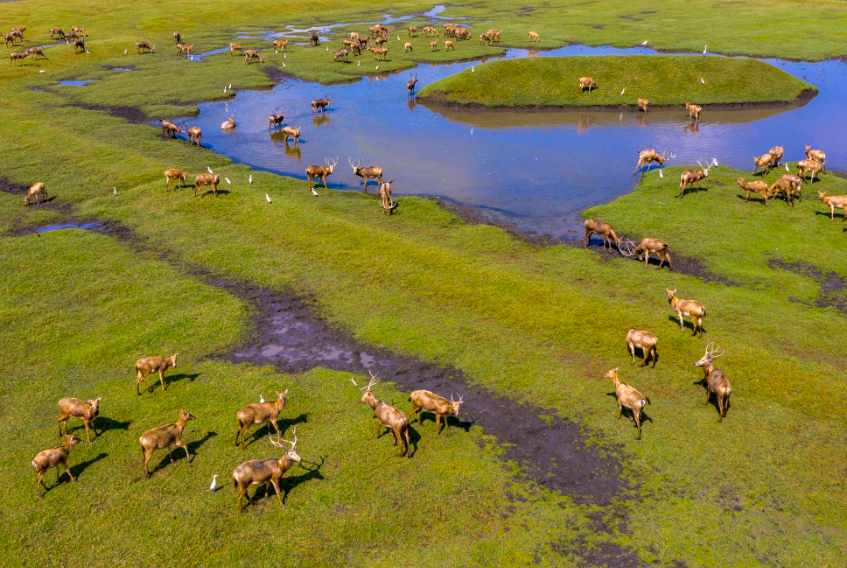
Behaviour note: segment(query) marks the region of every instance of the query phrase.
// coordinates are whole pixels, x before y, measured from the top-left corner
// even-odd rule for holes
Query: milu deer
[[[180,45],[178,44],[182,43],[182,39],[181,35],[178,31],[174,31],[173,33],[174,41],[175,39],[175,44]]]
[[[698,159],[698,163],[701,167],[701,171],[691,170],[687,170],[682,173],[680,178],[679,191],[675,198],[683,197],[686,187],[694,184],[697,192],[699,195],[700,181],[707,178],[710,170],[714,162],[714,158],[709,167],[704,167]]]
[[[826,156],[824,152],[819,150],[812,150],[810,146],[806,145],[805,148],[805,154],[807,158],[818,161],[821,165],[823,172],[826,172],[825,166],[825,162]]]
[[[233,111],[233,115],[227,115],[229,119],[221,124],[221,129],[225,131],[230,131],[236,128],[236,124],[234,118],[238,111]]]
[[[24,200],[25,206],[28,206],[32,200],[36,200],[36,204],[40,205],[42,201],[48,201],[48,196],[43,182],[38,182],[29,187]]]
[[[196,126],[190,128],[186,131],[187,137],[188,135],[190,146],[192,143],[196,143],[198,147],[202,147],[202,132],[200,128]]]
[[[418,81],[417,74],[412,74],[412,79],[406,83],[407,88],[407,92],[408,96],[413,96],[415,92],[416,85]]]
[[[71,26],[71,31],[78,34],[82,37],[87,37],[87,35],[82,27],[78,26]]]
[[[172,138],[177,138],[184,130],[184,126],[178,126],[171,121],[167,120],[161,120],[162,132],[162,138],[165,138],[169,136]]]
[[[645,269],[649,264],[650,254],[653,253],[659,257],[660,261],[659,269],[667,259],[670,269],[673,270],[671,256],[668,250],[669,246],[667,242],[656,238],[645,238],[637,245],[632,254],[640,261],[643,253],[645,264]]]
[[[20,61],[22,66],[25,64],[25,59],[30,54],[26,51],[22,52],[14,52],[10,53],[10,67],[15,61]]]
[[[488,33],[482,33],[479,37],[480,44],[485,45],[492,45],[493,41],[491,37]]]
[[[264,63],[265,57],[259,54],[258,50],[253,50],[249,49],[244,51],[245,61],[245,65],[249,64],[254,60],[258,59],[259,63]]]
[[[430,43],[431,51],[433,51],[433,52],[438,50],[438,40],[436,40],[431,42]]]
[[[230,49],[231,57],[234,56],[236,51],[239,52],[239,55],[243,54],[243,47],[241,44],[235,43],[230,43],[229,47]]]
[[[645,113],[645,114],[648,113],[648,107],[650,103],[651,102],[647,99],[643,98],[638,98],[637,101],[637,107]]]
[[[339,62],[337,61],[341,61],[343,62],[348,61],[349,52],[347,49],[343,48],[341,49],[335,53],[334,57],[334,61]]]
[[[635,423],[638,429],[637,440],[641,440],[641,424],[643,416],[643,410],[646,405],[651,403],[649,398],[644,396],[634,388],[621,381],[618,376],[618,368],[614,368],[603,375],[603,378],[612,379],[615,390],[616,398],[619,405],[619,420],[622,416],[622,409],[625,407],[631,411]]]
[[[590,218],[585,220],[584,225],[586,231],[584,239],[584,248],[587,248],[591,235],[596,234],[603,237],[603,248],[606,249],[607,242],[609,251],[612,247],[612,242],[619,247],[621,240],[609,224],[597,219]]]
[[[325,160],[326,166],[321,166],[311,165],[306,168],[307,182],[309,189],[313,189],[311,184],[313,179],[320,179],[321,183],[318,185],[322,185],[327,189],[326,177],[333,173],[335,165],[337,164],[338,158],[333,162],[327,157]]]
[[[44,450],[37,454],[32,462],[37,474],[36,489],[39,497],[43,497],[41,487],[46,491],[49,489],[43,484],[43,479],[46,471],[52,467],[56,467],[57,479],[56,484],[59,484],[60,474],[59,465],[62,465],[72,481],[77,482],[67,464],[68,457],[73,447],[78,444],[83,442],[83,440],[73,435],[68,435],[64,444],[59,446]]]
[[[379,185],[378,197],[380,201],[380,205],[384,210],[384,215],[390,216],[395,208],[399,205],[395,201],[394,203],[391,197],[391,184],[394,180],[390,181]]]
[[[443,397],[426,390],[415,390],[410,395],[409,399],[412,403],[412,408],[407,417],[409,426],[413,420],[413,415],[417,414],[418,421],[422,424],[422,412],[433,413],[436,418],[436,436],[440,437],[440,422],[442,417],[447,431],[449,434],[449,426],[448,417],[458,417],[463,400],[462,395],[458,401],[454,399],[452,395],[450,401]]]
[[[717,398],[719,414],[718,422],[721,423],[729,406],[729,400],[732,390],[730,382],[726,376],[714,366],[713,359],[717,358],[723,355],[725,351],[716,352],[717,347],[714,346],[714,342],[710,342],[706,347],[704,355],[701,359],[694,363],[694,366],[703,368],[705,376],[707,391],[707,398],[703,406],[708,405],[713,395]]]
[[[177,421],[174,423],[152,429],[144,433],[139,439],[143,455],[143,467],[146,477],[150,477],[150,473],[148,469],[148,463],[155,450],[167,448],[169,455],[170,461],[173,465],[172,449],[173,445],[184,449],[187,457],[187,463],[191,464],[191,458],[188,447],[182,442],[181,438],[187,421],[194,420],[197,418],[184,410],[180,410]]]
[[[375,438],[379,438],[383,427],[388,428],[394,436],[394,447],[400,442],[403,447],[403,452],[399,457],[412,457],[410,452],[409,422],[405,414],[393,406],[377,399],[371,390],[381,381],[371,372],[371,377],[367,387],[359,387],[351,377],[351,382],[364,394],[360,400],[361,404],[367,404],[373,409],[376,420],[376,434]]]
[[[418,28],[415,26],[409,26],[408,29],[408,37],[414,38],[417,37],[417,32]]]
[[[345,48],[351,53],[355,55],[360,55],[361,48],[361,44],[357,41],[351,40],[343,40],[342,43]]]
[[[284,116],[282,112],[280,112],[278,106],[274,113],[269,116],[269,124],[268,129],[277,129],[282,126],[284,120]]]
[[[310,45],[314,47],[320,46],[319,45],[320,39],[318,34],[314,31],[313,30],[310,34]]]
[[[844,210],[842,221],[847,221],[847,195],[837,195],[827,196],[825,192],[819,192],[819,199],[831,209],[831,221],[834,221],[834,210],[839,207]]]
[[[274,52],[278,54],[279,49],[282,49],[285,53],[289,40],[285,39],[278,39],[273,41]]]
[[[530,31],[528,35],[528,40],[526,41],[534,41],[539,42],[541,41],[540,37],[538,33],[534,31]]]
[[[327,97],[314,99],[311,101],[312,113],[323,113],[330,104],[334,95],[328,95]]]
[[[648,331],[634,328],[630,328],[626,336],[626,341],[630,352],[632,356],[632,360],[631,364],[634,365],[636,361],[635,356],[635,351],[636,347],[640,347],[644,358],[641,367],[648,365],[648,361],[652,360],[652,366],[654,369],[658,358],[656,349],[658,340],[656,335]]]
[[[386,43],[388,42],[388,38],[383,36],[377,37],[374,41],[375,46],[380,47]]]
[[[696,335],[699,329],[700,336],[702,339],[703,327],[703,319],[706,315],[706,309],[704,305],[696,301],[680,298],[676,296],[676,290],[666,289],[668,302],[677,313],[680,324],[680,330],[684,332],[684,317],[687,316],[691,318],[694,331],[692,336]]]
[[[302,462],[302,458],[296,453],[297,435],[293,427],[294,441],[282,439],[275,441],[269,436],[271,444],[275,446],[286,450],[281,458],[273,458],[261,460],[250,460],[239,465],[232,473],[233,486],[238,489],[237,500],[237,505],[240,512],[245,512],[242,503],[242,497],[246,497],[249,505],[254,504],[247,491],[251,485],[264,485],[270,483],[274,488],[280,504],[283,508],[287,508],[282,500],[279,485],[279,480],[293,464]],[[280,442],[290,443],[290,448],[286,448]]]
[[[377,179],[380,185],[383,183],[382,177],[383,171],[380,167],[375,166],[365,167],[361,167],[362,159],[357,159],[357,165],[352,164],[352,159],[348,156],[348,162],[352,168],[355,175],[364,179],[364,185],[363,192],[367,194],[367,186],[369,179]]]
[[[15,37],[11,35],[6,34],[2,34],[5,42],[6,47],[9,47],[10,43],[13,47],[15,44]]]
[[[65,39],[65,34],[61,28],[55,27],[54,28],[50,28],[50,34],[52,39]]]
[[[445,52],[448,51],[455,51],[455,47],[452,41],[448,40],[444,40],[445,48]]]
[[[73,40],[72,45],[75,54],[86,53],[87,49],[85,45],[85,42],[83,38]]]
[[[43,59],[48,59],[40,47],[31,47],[26,50],[27,55],[33,57],[33,60],[37,60],[36,55]]]
[[[350,32],[350,39],[358,41],[360,38],[361,37],[359,33],[354,31],[355,32]]]
[[[641,170],[646,166],[648,170],[650,166],[653,162],[657,162],[662,167],[665,161],[675,157],[672,153],[670,157],[666,157],[667,149],[666,147],[663,151],[662,155],[658,154],[655,149],[647,149],[637,152],[639,155],[639,159],[634,174]]]
[[[95,424],[95,420],[99,412],[99,404],[101,397],[85,401],[75,398],[69,397],[60,399],[58,403],[60,414],[57,419],[58,434],[62,436],[62,427],[64,424],[64,433],[69,435],[67,423],[70,418],[79,418],[83,420],[84,425],[86,432],[87,442],[90,443],[89,427],[94,431],[95,437],[98,435]]]
[[[387,61],[388,48],[378,47],[370,47],[366,49],[371,52],[375,57],[376,60],[379,61],[381,56],[383,61]]]
[[[800,160],[797,164],[797,175],[805,180],[807,173],[811,172],[811,183],[814,183],[816,174],[820,173],[823,169],[823,165],[815,159],[806,159],[804,160]]]
[[[163,392],[167,389],[164,379],[164,374],[167,369],[172,368],[176,368],[178,354],[176,353],[167,357],[156,356],[139,359],[135,364],[137,394],[140,395],[139,384],[144,382],[147,392],[152,392],[152,386],[146,384],[146,376],[152,373],[158,373]]]
[[[756,175],[759,171],[764,178],[768,173],[770,169],[773,159],[772,155],[768,153],[768,154],[753,158],[756,167],[752,175]]]
[[[491,38],[493,42],[499,42],[501,37],[501,30],[493,29],[493,28],[488,30],[488,34]]]
[[[592,90],[597,88],[597,82],[591,77],[581,77],[579,80],[579,92],[582,93],[587,87],[589,90],[590,94]]]
[[[794,199],[796,195],[799,198],[802,179],[796,176],[792,176],[786,174],[772,184],[768,190],[768,197],[773,197],[777,195],[781,192],[784,193],[787,204],[794,205]]]
[[[775,146],[770,149],[768,153],[772,156],[771,167],[774,168],[779,167],[781,161],[784,155],[784,148],[779,146]]]
[[[183,55],[184,52],[187,56],[191,56],[191,53],[194,47],[194,44],[189,44],[187,45],[181,43],[177,45],[179,55]]]
[[[422,30],[423,34],[425,37],[429,37],[430,35],[437,36],[439,35],[439,33],[437,29],[436,29],[432,26],[424,26]]]
[[[137,52],[140,56],[141,50],[145,50],[152,55],[156,46],[145,41],[136,42]]]
[[[763,181],[759,181],[759,180],[747,182],[742,178],[738,178],[737,183],[746,193],[745,202],[747,202],[751,193],[758,193],[762,195],[763,203],[766,207],[769,196],[768,185]]]
[[[182,189],[187,179],[187,172],[180,169],[173,168],[165,170],[164,174],[166,181],[166,192],[170,190],[172,182],[175,180],[177,181],[178,189]]]
[[[282,392],[277,392],[277,400],[272,402],[261,402],[248,405],[239,410],[237,414],[238,428],[235,439],[235,445],[238,446],[240,437],[242,449],[246,449],[245,440],[250,427],[254,424],[262,424],[266,422],[270,422],[276,431],[277,435],[281,435],[277,422],[277,418],[281,412],[285,407],[288,389]]]
[[[284,137],[284,140],[287,146],[289,137],[292,137],[295,145],[299,144],[299,140],[301,128],[297,127],[286,126],[282,129],[282,133]]]
[[[686,102],[685,107],[689,112],[689,120],[693,117],[695,121],[699,121],[702,108],[700,106]]]
[[[217,187],[220,182],[220,176],[217,174],[210,174],[206,173],[204,174],[200,174],[195,177],[195,188],[194,197],[198,197],[198,192],[200,192],[199,197],[203,198],[205,194],[201,190],[204,186],[211,185],[215,199],[217,199]]]
[[[407,42],[405,43],[404,44],[404,53],[413,51],[413,48],[411,43]]]

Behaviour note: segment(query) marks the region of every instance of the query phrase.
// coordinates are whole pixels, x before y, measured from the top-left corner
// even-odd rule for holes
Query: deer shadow
[[[707,194],[709,190],[709,186],[701,186],[699,189],[695,187],[685,187],[682,192],[675,197],[683,198],[687,195],[692,193],[707,192]]]
[[[300,475],[284,476],[279,480],[280,492],[282,502],[285,503],[288,495],[293,489],[304,483],[314,480],[325,480],[320,471],[325,462],[325,458],[321,456],[320,463],[306,462],[305,460],[298,465],[307,472]],[[257,504],[258,499],[271,498],[275,496],[275,491],[270,483],[266,483],[257,489],[252,498],[255,504]],[[315,467],[311,469],[303,467],[303,463],[307,463]]]
[[[758,199],[752,195],[748,201],[752,202],[764,204],[765,203],[765,199],[759,195]],[[741,200],[747,200],[746,195],[742,194],[737,194],[736,197]]]
[[[165,381],[166,385],[170,385],[171,383],[175,383],[186,379],[192,382],[202,374],[200,373],[190,374],[181,373],[165,377]]]
[[[825,216],[826,217],[830,217],[831,213],[830,212],[820,211],[815,211],[815,215]],[[844,213],[840,215],[843,223],[844,221],[845,223],[845,218],[847,218],[847,213]],[[837,218],[840,216],[836,213],[832,218]]]
[[[289,428],[301,423],[308,423],[308,413],[301,413],[297,418],[283,419],[277,419],[277,423],[281,432],[280,437],[284,436]],[[276,431],[270,422],[266,422],[256,430],[253,433],[250,438],[245,444],[246,447],[266,436],[272,436]]]
[[[107,417],[98,416],[95,422],[99,432],[98,437],[111,430],[120,430],[127,431],[132,422],[131,420],[123,421],[117,421]],[[82,428],[84,431],[84,424],[80,424],[77,429]]]
[[[445,421],[449,421],[451,428],[456,427],[465,431],[468,432],[475,421],[462,421],[453,416],[445,417]],[[421,412],[420,414],[416,414],[419,428],[423,429],[424,414],[427,414],[427,419],[434,424],[436,415],[432,413]],[[442,430],[441,434],[445,435],[449,434],[449,430],[442,424],[440,426]]]
[[[208,431],[203,438],[191,442],[186,444],[193,461],[196,457],[198,449],[204,445],[208,440],[218,435],[217,432],[212,431]],[[186,459],[185,449],[173,446],[172,451],[174,464]],[[170,462],[169,456],[164,456],[160,461],[150,472],[151,476],[161,469],[167,466]]]
[[[89,467],[95,463],[109,456],[107,453],[101,452],[100,454],[88,460],[76,464],[69,468],[76,478],[77,478]]]
[[[683,318],[683,331],[689,329],[693,332],[695,328],[693,322],[690,321]],[[679,318],[675,315],[669,315],[668,320],[674,323],[678,328],[679,324]],[[704,334],[706,333],[705,328],[702,328]]]

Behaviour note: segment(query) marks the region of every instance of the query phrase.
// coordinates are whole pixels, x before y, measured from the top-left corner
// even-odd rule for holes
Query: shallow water
[[[59,86],[83,86],[95,80],[92,79],[90,80],[65,80],[58,83]]]
[[[67,222],[69,223],[55,224],[51,224],[40,227],[35,230],[36,233],[43,233],[69,229],[86,230],[98,230],[102,224],[97,222],[85,223],[79,223]]]
[[[434,196],[471,206],[530,230],[558,236],[572,235],[579,225],[579,211],[630,191],[635,184],[633,174],[639,149],[667,147],[676,157],[670,165],[691,164],[716,158],[720,164],[752,171],[752,156],[764,154],[774,145],[786,147],[785,161],[802,159],[805,144],[826,150],[828,170],[847,166],[847,149],[843,143],[847,114],[839,93],[847,86],[847,66],[835,61],[799,63],[770,59],[765,61],[817,86],[821,94],[806,103],[766,108],[727,110],[704,110],[700,124],[690,124],[686,110],[652,110],[647,117],[634,110],[552,110],[539,112],[462,110],[423,106],[407,99],[405,84],[410,72],[367,78],[357,83],[328,87],[305,81],[287,79],[271,91],[241,91],[234,101],[200,104],[200,115],[187,121],[202,128],[204,142],[215,151],[254,168],[303,179],[306,165],[323,164],[325,156],[340,157],[337,169],[328,179],[331,189],[361,189],[362,182],[347,164],[347,157],[363,159],[363,165],[380,165],[396,196],[411,195]],[[646,47],[623,49],[574,45],[538,54],[512,48],[501,58],[658,53]],[[268,116],[279,106],[285,115],[285,124],[302,127],[300,147],[285,144],[268,129]],[[418,66],[419,87],[471,67],[479,62]],[[333,102],[324,117],[312,117],[310,99],[333,94]],[[219,130],[227,108],[238,111],[236,131],[227,134]]]

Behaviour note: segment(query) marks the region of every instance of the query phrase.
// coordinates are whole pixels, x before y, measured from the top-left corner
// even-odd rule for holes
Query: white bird
[[[397,37],[398,41],[401,41],[400,37],[398,35]]]
[[[360,62],[361,61],[357,62],[357,67],[360,66]]]
[[[643,45],[647,45],[648,41],[646,40],[641,44]]]
[[[40,73],[45,73],[45,70],[40,70]]]
[[[623,95],[625,91],[625,87],[623,90],[622,88],[621,95]]]
[[[268,203],[272,203],[271,198],[270,199],[269,194],[266,193],[266,198]]]
[[[286,65],[285,62],[283,62],[283,66],[285,69]]]
[[[379,66],[377,64],[376,69],[377,71],[379,67]]]
[[[475,71],[475,69],[472,65],[472,73],[476,72]]]
[[[663,178],[663,174],[661,169],[660,168],[659,173],[660,178],[664,179]]]
[[[787,162],[785,165],[785,171],[788,172],[789,172],[789,168]]]
[[[117,192],[116,187],[113,187],[113,191],[114,195],[117,195]]]
[[[312,192],[314,196],[318,196],[318,193],[313,189],[315,188],[312,188]]]
[[[207,166],[207,169],[211,175],[212,174],[214,173],[211,168]]]
[[[714,157],[713,159],[713,163],[715,167],[719,166],[718,162]]]
[[[229,84],[229,88],[231,91],[232,87],[231,84]]]
[[[127,54],[127,51],[129,50],[125,49],[124,54]]]
[[[329,51],[328,47],[326,47],[326,51],[328,52]]]
[[[218,475],[216,474],[213,476],[213,480],[209,488],[209,490],[215,490],[216,486],[216,479]]]
[[[86,48],[86,53],[89,54],[90,54],[90,50],[89,52]]]
[[[223,92],[226,93],[227,93],[227,88],[226,85]]]
[[[228,185],[231,185],[231,183],[229,179],[225,177],[225,179]]]
[[[284,59],[287,58],[287,54],[284,54]]]
[[[264,403],[265,402],[263,397],[260,393],[260,403]]]
[[[701,76],[701,84],[705,84],[705,82],[703,78]]]
[[[252,183],[253,179],[252,180],[252,175],[250,175],[249,178],[249,183],[253,184]]]
[[[708,53],[707,52],[706,50],[707,46],[706,44],[704,47],[703,55],[704,54]]]

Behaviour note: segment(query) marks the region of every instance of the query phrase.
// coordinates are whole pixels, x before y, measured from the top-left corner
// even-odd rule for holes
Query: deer
[[[440,438],[440,422],[442,418],[448,434],[449,434],[449,425],[448,418],[452,416],[458,417],[463,400],[463,395],[457,402],[451,394],[450,402],[445,398],[427,390],[415,390],[410,394],[409,401],[412,402],[412,408],[407,417],[408,423],[410,426],[413,420],[413,415],[417,414],[418,421],[422,425],[422,412],[433,413],[436,417],[436,436]]]
[[[260,64],[264,63],[265,57],[259,54],[258,50],[244,50],[245,61],[245,65],[251,63],[254,59],[258,59]]]
[[[241,44],[236,43],[232,42],[229,46],[231,55],[231,57],[234,56],[235,52],[237,51],[241,54],[243,54],[243,48]]]
[[[438,41],[436,40],[431,42],[430,43],[431,51],[433,52],[438,50]]]
[[[15,44],[15,37],[11,35],[6,34],[2,34],[5,42],[6,47],[9,47],[10,44],[14,46]]]
[[[591,77],[581,77],[579,80],[579,92],[582,93],[586,87],[589,89],[590,94],[592,90],[597,88],[597,82]]]
[[[423,36],[428,37],[431,35],[438,36],[439,34],[438,30],[437,30],[432,26],[424,26],[422,31],[423,31]]]
[[[19,29],[13,28],[10,33],[12,37],[17,38],[17,41],[23,42],[23,32]]]
[[[358,41],[359,43],[359,51],[361,54],[361,51],[365,49],[369,43],[371,37],[367,36],[362,36],[364,37],[359,37]]]
[[[341,49],[335,53],[334,57],[334,61],[348,61],[349,51],[343,48]]]
[[[191,44],[187,45],[181,43],[177,45],[178,49],[178,54],[181,55],[184,53],[189,56],[191,56],[191,53],[194,47],[194,44]]]
[[[488,34],[493,42],[499,42],[500,40],[501,34],[501,30],[493,29],[493,28],[488,30]]]
[[[174,41],[175,39],[175,44],[180,45],[178,44],[182,43],[182,39],[181,35],[178,31],[174,31],[173,33]]]
[[[411,75],[412,79],[406,83],[407,88],[407,92],[409,96],[413,96],[415,92],[415,88],[418,81],[417,73]]]
[[[445,37],[452,36],[456,35],[455,34],[455,30],[459,27],[458,26],[457,24],[449,23],[445,23],[444,26]],[[431,28],[434,30],[435,32],[435,28]],[[436,35],[438,35],[437,32],[436,30]]]
[[[458,39],[462,39],[471,40],[471,34],[469,29],[463,27],[459,27],[455,29],[455,37]]]
[[[770,167],[775,168],[779,167],[781,161],[784,155],[784,148],[779,146],[775,146],[770,149],[769,153],[772,157]]]
[[[413,51],[413,48],[411,43],[407,42],[405,43],[404,44],[404,53]]]
[[[369,27],[370,36],[373,37],[383,35],[387,35],[389,30],[386,25],[380,24],[376,24],[376,25]]]
[[[704,167],[699,159],[697,164],[701,166],[701,171],[691,170],[687,170],[682,173],[680,178],[679,191],[675,197],[679,198],[684,196],[684,192],[687,186],[694,184],[697,192],[699,195],[700,181],[707,178],[710,170],[714,162],[714,158],[709,167]]]
[[[685,103],[685,107],[689,112],[689,121],[693,117],[695,121],[699,121],[702,108],[700,106],[686,102]]]
[[[377,426],[375,438],[379,438],[383,427],[388,428],[394,436],[394,447],[400,442],[403,447],[403,453],[398,457],[413,457],[409,451],[410,444],[409,431],[409,421],[403,412],[391,405],[377,399],[373,393],[373,387],[380,383],[377,376],[369,371],[371,379],[366,387],[359,387],[351,377],[351,382],[364,394],[360,400],[361,404],[367,404],[373,409]],[[405,445],[403,443],[405,437]]]
[[[808,159],[812,159],[818,161],[821,165],[823,172],[826,172],[825,165],[825,159],[826,157],[824,152],[819,150],[812,150],[810,146],[806,144],[805,149],[805,154]]]
[[[489,45],[489,46],[493,44],[491,37],[488,33],[482,33],[479,37],[480,44],[485,45]]]
[[[66,43],[70,43],[70,40],[81,39],[75,32],[71,31],[71,32],[65,34],[65,37]]]
[[[26,51],[22,52],[14,52],[10,53],[10,66],[14,62],[20,60],[22,66],[25,64],[24,59],[30,54]]]
[[[284,137],[284,140],[287,146],[289,137],[293,137],[295,145],[299,144],[299,140],[301,128],[299,127],[295,128],[290,126],[287,126],[282,129],[282,133]]]
[[[278,438],[279,441],[275,441],[269,436],[271,444],[286,451],[280,459],[273,458],[261,460],[249,460],[238,466],[232,473],[233,486],[238,489],[237,504],[240,513],[245,511],[242,505],[242,497],[246,497],[249,505],[254,504],[247,491],[251,485],[264,485],[270,483],[274,488],[281,506],[284,510],[286,507],[281,498],[279,486],[279,480],[293,464],[302,462],[302,458],[296,453],[296,446],[297,442],[296,427],[293,428],[294,442]],[[290,443],[290,448],[286,448],[280,442]]]
[[[77,482],[66,463],[72,448],[76,445],[83,442],[83,440],[73,435],[68,435],[64,444],[59,446],[44,450],[37,454],[33,460],[32,464],[36,471],[37,475],[36,487],[38,496],[43,497],[41,490],[42,486],[46,492],[48,488],[43,484],[43,479],[46,471],[52,467],[56,467],[57,479],[56,484],[59,483],[60,476],[59,465],[62,465],[72,481]]]
[[[847,221],[847,195],[837,195],[827,196],[825,192],[819,192],[819,199],[831,209],[831,221],[834,221],[834,210],[838,207],[842,208],[845,211],[841,222]]]
[[[98,434],[95,424],[95,420],[99,412],[99,404],[101,397],[85,401],[75,398],[69,397],[58,400],[58,406],[60,411],[60,415],[57,419],[58,435],[62,436],[62,426],[64,425],[65,434],[69,434],[67,422],[70,418],[82,418],[86,432],[87,442],[90,443],[89,425],[94,432],[96,438]]]
[[[318,35],[316,31],[312,31],[310,35],[310,45],[315,47],[319,46],[319,42],[320,40]]]
[[[24,199],[25,206],[28,206],[34,198],[39,206],[42,201],[48,201],[48,196],[43,182],[38,182],[30,186]]]
[[[699,329],[700,336],[702,339],[703,327],[702,325],[703,319],[706,315],[706,308],[701,303],[694,300],[683,299],[676,296],[676,290],[666,289],[668,302],[677,313],[680,324],[680,330],[684,332],[684,315],[691,318],[694,331],[692,336],[696,335]]]
[[[166,425],[152,429],[144,433],[139,439],[143,455],[143,468],[146,476],[148,479],[151,475],[148,469],[148,463],[155,450],[160,449],[167,448],[169,454],[170,462],[174,463],[172,455],[172,446],[183,448],[185,451],[187,459],[187,463],[191,464],[191,458],[188,447],[181,440],[183,432],[187,422],[197,418],[185,410],[179,410],[178,418],[175,423]]]
[[[658,340],[655,334],[645,330],[641,330],[634,328],[630,328],[627,333],[626,338],[627,345],[632,357],[631,365],[635,365],[635,347],[641,348],[644,359],[641,365],[644,368],[652,358],[652,367],[655,368],[658,356],[656,348]]]
[[[370,47],[366,49],[374,54],[376,60],[379,61],[382,55],[383,61],[387,61],[388,48],[378,47]]]
[[[624,406],[631,411],[635,423],[638,429],[637,440],[641,440],[641,425],[643,414],[643,410],[646,405],[651,403],[649,398],[644,396],[634,388],[619,380],[618,372],[619,368],[617,367],[603,375],[603,378],[611,379],[614,385],[616,397],[619,407],[619,420],[622,416],[622,410]]]
[[[198,192],[203,187],[208,185],[212,186],[214,196],[217,200],[217,187],[220,182],[220,176],[217,174],[207,174],[200,174],[195,177],[195,188],[194,197],[198,197]],[[205,194],[201,191],[199,197],[203,198]]]
[[[350,40],[345,40],[341,42],[349,51],[355,55],[360,55],[360,44],[358,41]]]
[[[769,171],[773,159],[772,155],[768,153],[768,154],[753,158],[756,167],[752,175],[754,175],[761,170],[762,177],[766,176]]]
[[[528,36],[528,40],[526,41],[531,41],[539,42],[541,41],[540,37],[538,33],[534,31],[530,31]]]
[[[173,168],[165,170],[164,174],[166,181],[166,192],[170,190],[172,182],[176,180],[178,185],[178,189],[182,189],[187,179],[187,172],[180,169]]]
[[[802,178],[798,178],[797,176],[784,175],[768,188],[768,197],[775,196],[781,192],[785,193],[786,203],[794,206],[794,199],[795,195],[799,197]]]
[[[237,111],[233,111],[233,115],[227,115],[229,119],[221,124],[221,129],[225,131],[230,131],[236,128],[236,124],[234,120],[234,116],[236,115]]]
[[[330,104],[334,95],[328,95],[328,97],[314,99],[311,101],[311,105],[313,114],[320,112],[321,113],[325,112],[325,110]]]
[[[710,342],[706,347],[704,355],[701,359],[694,363],[694,367],[702,367],[704,372],[707,390],[707,396],[704,406],[709,404],[713,394],[717,400],[719,413],[718,423],[722,423],[724,417],[729,406],[729,398],[732,392],[731,384],[727,377],[713,365],[713,360],[723,355],[723,350],[716,352],[717,348],[714,344],[714,342]]]
[[[137,394],[140,395],[139,384],[144,382],[147,392],[152,392],[152,386],[146,384],[146,376],[152,373],[158,373],[163,392],[167,389],[164,379],[164,372],[171,367],[176,368],[177,356],[179,355],[175,353],[167,357],[156,356],[139,359],[135,364]]]
[[[284,117],[283,113],[279,111],[279,107],[278,106],[274,113],[269,116],[269,124],[268,129],[270,130],[271,128],[276,129],[283,125]]]
[[[378,194],[381,206],[384,210],[385,216],[390,216],[395,208],[399,205],[395,201],[394,203],[391,197],[391,184],[394,180],[388,181],[390,182],[380,184]]]
[[[274,52],[278,55],[278,50],[281,49],[285,52],[289,40],[285,39],[278,39],[273,41]]]
[[[202,147],[202,132],[200,128],[196,126],[189,128],[186,132],[189,139],[189,144],[196,143],[198,147]]]
[[[55,27],[54,28],[50,28],[50,31],[51,39],[56,39],[58,36],[58,39],[65,39],[65,34],[61,28]]]
[[[634,174],[641,170],[646,166],[649,170],[650,165],[654,162],[659,163],[660,167],[663,166],[665,161],[675,157],[672,153],[670,157],[666,157],[667,148],[665,148],[661,156],[653,149],[647,149],[637,152],[639,155],[639,159]]]
[[[607,242],[611,252],[611,243],[613,242],[619,247],[621,240],[609,224],[597,219],[591,218],[585,220],[584,225],[586,231],[584,239],[584,248],[587,248],[590,238],[592,234],[597,234],[603,237],[603,248],[606,249]]]
[[[240,436],[242,449],[246,449],[245,441],[247,433],[251,425],[269,422],[272,424],[278,435],[281,435],[277,421],[277,417],[285,407],[287,397],[288,389],[282,392],[277,392],[277,400],[272,402],[261,402],[248,405],[239,410],[237,414],[238,428],[235,439],[235,445],[238,446]]]
[[[350,39],[352,40],[359,41],[360,37],[361,37],[359,33],[354,31],[352,32],[350,32]]]
[[[659,257],[660,261],[659,269],[661,269],[666,259],[670,269],[673,270],[671,256],[667,250],[669,247],[668,243],[660,239],[654,238],[644,238],[634,250],[632,254],[640,261],[643,253],[645,264],[645,269],[649,264],[650,253],[654,253]]]
[[[325,178],[333,173],[335,165],[337,164],[338,158],[333,162],[327,157],[325,159],[326,166],[319,166],[311,165],[306,168],[307,182],[309,189],[311,189],[312,179],[321,179],[321,185],[328,189]]]
[[[357,159],[357,165],[352,164],[352,158],[348,157],[348,162],[352,168],[355,175],[364,179],[364,187],[363,192],[367,194],[367,185],[369,178],[377,179],[380,185],[383,183],[382,177],[383,171],[382,169],[376,166],[365,167],[361,167],[362,159]]]
[[[36,56],[40,56],[43,59],[48,59],[40,47],[31,47],[26,50],[27,55],[33,57],[33,60],[36,60]]]
[[[417,32],[418,28],[415,26],[409,26],[408,29],[408,37],[414,38],[417,37]]]
[[[455,51],[455,47],[452,41],[448,40],[445,40],[444,45],[445,43],[445,52],[448,51]]]
[[[168,134],[172,138],[177,138],[180,133],[184,132],[184,127],[177,125],[171,121],[167,120],[161,120],[162,132],[162,138],[168,137]]]
[[[388,41],[388,38],[384,36],[379,36],[381,37],[377,37],[374,41],[374,44],[378,47],[380,47]]]
[[[78,26],[71,26],[71,31],[78,34],[83,37],[87,37],[87,35],[82,27]]]
[[[797,163],[798,172],[797,170],[797,175],[805,180],[807,173],[811,172],[811,183],[814,183],[815,179],[815,175],[821,172],[823,168],[822,164],[816,160],[812,159],[807,159],[801,160]]]
[[[739,178],[736,183],[746,192],[745,201],[747,203],[751,192],[761,194],[763,199],[763,203],[766,207],[769,197],[769,192],[767,184],[763,181],[759,181],[759,180],[747,182],[743,178]]]
[[[638,98],[637,101],[637,107],[645,113],[645,114],[648,113],[648,107],[650,102],[648,99],[642,98]]]
[[[136,42],[137,52],[140,56],[142,49],[147,51],[148,53],[153,54],[156,46],[145,41]]]

